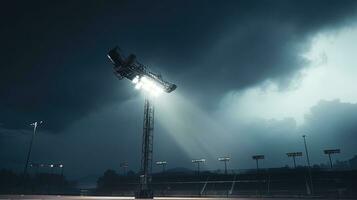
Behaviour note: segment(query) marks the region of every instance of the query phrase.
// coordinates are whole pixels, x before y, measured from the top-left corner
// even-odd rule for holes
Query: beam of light
[[[207,158],[209,168],[220,166],[216,160],[219,155],[230,153],[228,149],[232,147],[233,142],[235,147],[239,142],[230,140],[233,131],[228,128],[220,122],[219,116],[215,116],[214,114],[203,111],[199,106],[192,103],[186,98],[182,96],[179,92],[175,91],[176,92],[169,95],[163,95],[155,101],[157,105],[155,110],[156,114],[155,121],[164,129],[162,132],[171,136],[182,150],[187,154],[189,158],[197,158],[202,157]]]

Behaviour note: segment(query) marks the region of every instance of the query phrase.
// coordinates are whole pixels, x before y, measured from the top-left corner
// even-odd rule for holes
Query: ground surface
[[[44,195],[0,195],[0,200],[44,200],[48,199],[55,200],[121,200],[121,199],[125,200],[134,199],[134,197],[123,197],[101,196],[66,196]],[[300,199],[309,200],[309,198],[197,198],[177,197],[158,197],[154,199],[165,200],[165,199],[170,200],[204,200],[209,199],[216,200],[220,199],[231,200],[246,200],[244,199],[251,200],[259,199],[270,200],[276,199],[283,200],[293,200]]]

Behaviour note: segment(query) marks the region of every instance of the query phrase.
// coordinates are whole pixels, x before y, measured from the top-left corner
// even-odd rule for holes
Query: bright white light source
[[[140,83],[139,81],[137,84],[136,82],[135,89],[139,89],[137,90],[141,89],[142,85],[141,81]]]
[[[135,85],[135,89],[142,89],[146,91],[150,94],[156,97],[157,96],[164,92],[163,88],[161,87],[154,81],[149,78],[144,76],[142,77],[136,76],[132,81]]]
[[[137,84],[139,81],[139,76],[137,76],[131,81],[135,84]]]

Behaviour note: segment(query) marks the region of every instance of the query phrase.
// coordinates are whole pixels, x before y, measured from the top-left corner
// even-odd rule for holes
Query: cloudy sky
[[[179,167],[192,168],[191,158],[207,158],[204,169],[217,169],[223,166],[216,159],[220,156],[232,156],[229,168],[242,169],[255,167],[251,155],[264,153],[263,167],[280,167],[292,163],[284,153],[292,151],[304,151],[301,134],[306,134],[313,164],[326,163],[327,159],[321,150],[331,148],[341,148],[341,154],[334,159],[345,160],[357,154],[357,44],[357,1],[320,0],[308,1],[277,0],[263,1],[135,1],[15,1],[2,3],[0,10],[2,27],[0,34],[1,47],[0,90],[0,167],[19,171],[23,169],[31,134],[30,122],[44,120],[35,139],[31,158],[33,162],[64,163],[66,174],[74,179],[91,174],[100,174],[108,168],[119,170],[119,163],[128,161],[131,170],[139,170],[143,112],[144,94],[134,89],[130,81],[117,79],[112,72],[112,66],[106,57],[107,50],[117,45],[127,54],[135,53],[140,61],[178,85],[178,89],[169,95],[163,95],[156,99],[154,160],[167,160],[169,168]],[[299,165],[305,165],[305,157],[297,160]]]

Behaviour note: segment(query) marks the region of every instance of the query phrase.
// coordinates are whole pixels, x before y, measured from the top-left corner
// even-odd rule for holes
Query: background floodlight
[[[165,168],[167,164],[167,162],[165,161],[157,161],[156,164],[157,165],[161,166],[160,165],[162,166],[162,173],[166,172],[165,171]]]
[[[230,161],[231,158],[229,157],[222,157],[218,158],[218,161],[220,161],[224,162],[225,168],[225,174],[227,174],[227,162]]]
[[[263,155],[253,155],[252,157],[255,161],[256,159],[256,167],[258,173],[259,167],[258,160],[265,159],[265,156]]]
[[[128,163],[129,162],[125,161],[121,163],[120,162],[120,166],[123,170],[123,175],[126,175],[126,170],[128,167]]]
[[[38,122],[35,122],[30,124],[32,127],[33,125],[33,134],[32,134],[29,148],[26,161],[24,169],[24,187],[26,187],[26,184],[27,172],[30,159],[32,148],[33,143],[35,135],[36,135],[37,127],[40,124],[42,124],[42,121]]]
[[[197,173],[199,176],[200,172],[200,163],[203,163],[207,160],[203,159],[194,159],[193,158],[192,163],[197,163]]]
[[[296,168],[296,161],[295,157],[299,157],[302,156],[302,152],[290,152],[285,154],[289,157],[292,157],[293,158],[294,168]]]
[[[332,159],[331,158],[331,154],[336,154],[340,153],[340,149],[326,149],[328,150],[324,150],[324,154],[327,154],[329,158],[330,166],[331,170],[333,168]]]

